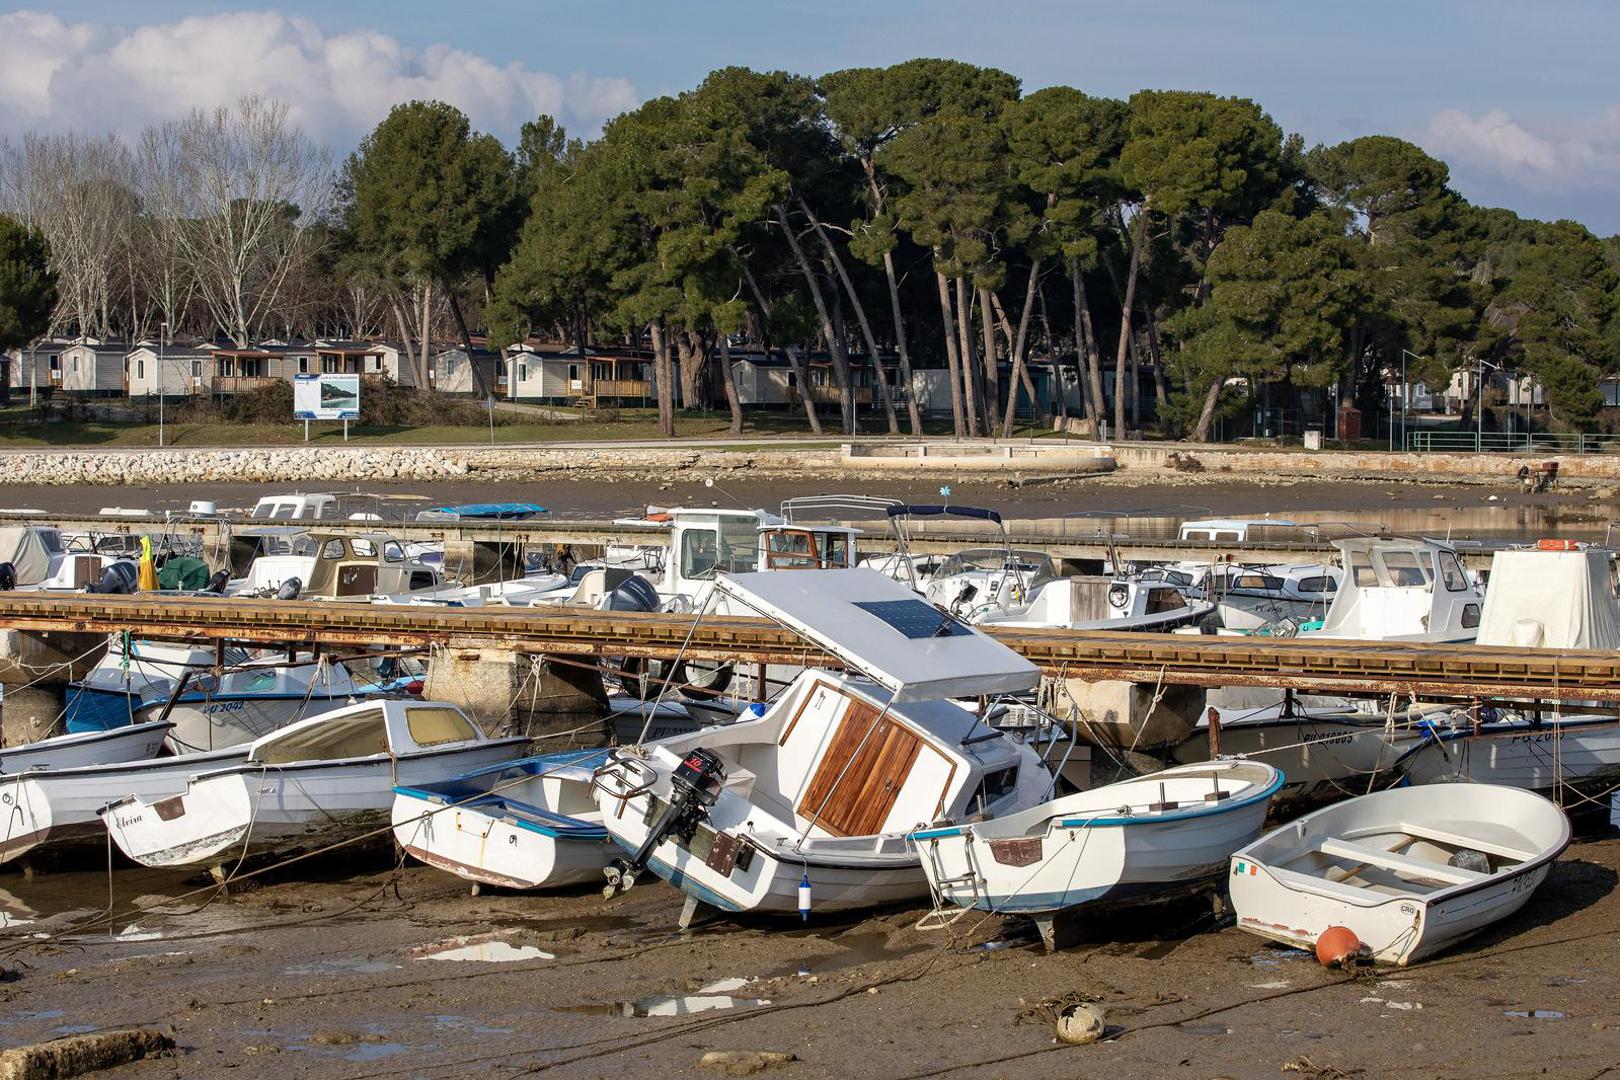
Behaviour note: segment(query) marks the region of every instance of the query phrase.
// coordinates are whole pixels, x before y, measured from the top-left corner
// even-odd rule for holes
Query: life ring
[[[1536,550],[1554,552],[1564,552],[1577,551],[1581,549],[1581,542],[1576,540],[1553,538],[1545,538],[1538,541]]]

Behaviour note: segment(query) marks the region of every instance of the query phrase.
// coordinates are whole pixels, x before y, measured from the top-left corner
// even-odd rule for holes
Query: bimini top
[[[546,508],[533,503],[519,502],[504,502],[500,503],[479,503],[440,507],[418,512],[417,521],[476,519],[489,520],[525,520],[547,512]]]
[[[716,580],[716,588],[745,607],[785,625],[892,692],[898,702],[922,701],[1015,692],[1030,688],[1039,681],[1039,669],[1018,654],[939,609],[896,580],[866,568],[724,575]]]

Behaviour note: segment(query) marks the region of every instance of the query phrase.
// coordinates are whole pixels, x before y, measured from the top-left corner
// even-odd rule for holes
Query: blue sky
[[[639,99],[692,86],[711,68],[733,63],[809,73],[933,54],[998,66],[1021,76],[1027,89],[1063,82],[1093,93],[1124,96],[1144,86],[1204,89],[1256,98],[1284,127],[1315,143],[1375,132],[1409,137],[1452,164],[1455,185],[1472,200],[1542,217],[1573,217],[1603,234],[1620,233],[1620,7],[1595,0],[1311,3],[1139,0],[1120,2],[910,2],[724,3],[708,0],[590,4],[469,0],[453,6],[359,0],[336,4],[295,0],[255,9],[167,0],[66,0],[35,11],[23,33],[0,14],[0,135],[25,127],[135,125],[226,93],[256,88],[292,98],[308,124],[341,151],[380,116],[388,94],[446,96],[468,110],[477,124],[507,137],[536,105],[556,111],[575,129],[588,128]],[[114,56],[125,77],[76,89],[68,73],[106,65],[64,66],[50,74],[50,95],[8,73],[25,49],[34,57],[81,53]],[[187,71],[178,57],[194,57],[204,71]]]

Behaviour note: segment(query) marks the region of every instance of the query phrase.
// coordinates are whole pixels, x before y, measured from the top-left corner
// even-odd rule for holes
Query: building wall
[[[162,356],[163,371],[161,388],[166,396],[171,397],[207,392],[212,380],[213,356],[202,352],[166,349]],[[155,396],[159,391],[159,353],[156,348],[144,346],[131,351],[126,358],[127,392],[130,397]],[[200,362],[201,376],[194,375]]]
[[[101,351],[86,345],[73,345],[61,351],[62,388],[66,391],[84,394],[117,395],[123,392],[124,356],[118,352]]]

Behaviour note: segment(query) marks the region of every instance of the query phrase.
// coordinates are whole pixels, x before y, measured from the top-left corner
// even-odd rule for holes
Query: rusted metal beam
[[[766,620],[732,616],[618,612],[565,608],[448,608],[300,601],[0,593],[0,627],[32,632],[97,634],[128,631],[138,638],[229,641],[283,648],[338,646],[509,650],[563,656],[685,657],[748,664],[812,665],[831,661],[796,634]],[[1406,695],[1620,702],[1620,653],[1434,644],[1027,629],[993,629],[991,634],[1053,675],[1087,679],[1203,686],[1255,686],[1357,695]]]

